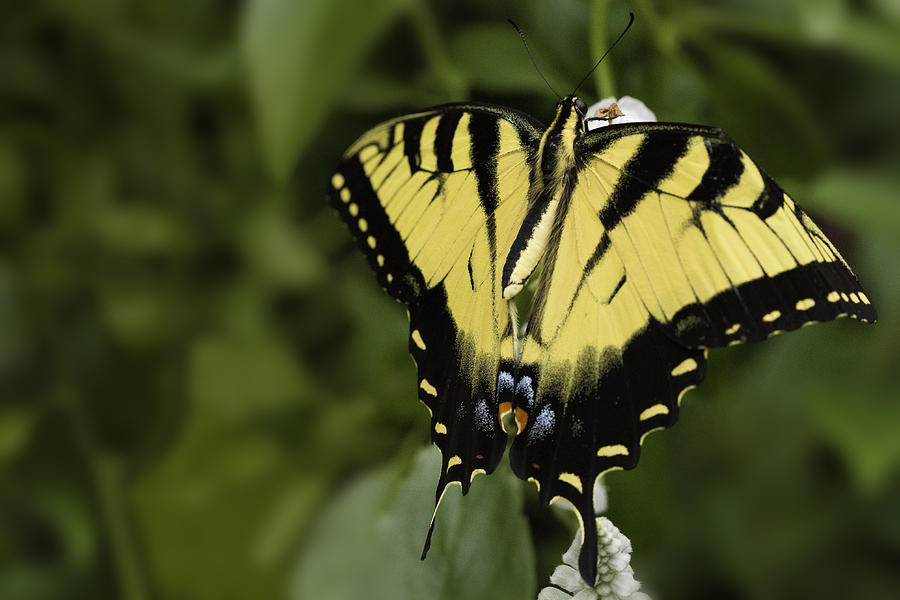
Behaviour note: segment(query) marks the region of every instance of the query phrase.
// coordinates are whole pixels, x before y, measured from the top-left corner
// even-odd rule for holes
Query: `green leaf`
[[[813,118],[814,112],[788,80],[779,74],[772,65],[751,52],[701,36],[698,41],[703,47],[711,72],[708,80],[710,97],[714,99],[715,123],[724,128],[765,168],[771,172],[785,161],[779,161],[783,148],[803,148],[803,154],[793,153],[788,164],[793,172],[810,171],[822,162],[828,142],[820,123]]]
[[[880,66],[895,72],[900,68],[900,43],[893,23],[888,19],[880,19],[869,16],[856,16],[855,11],[845,16],[842,6],[832,0],[823,4],[816,0],[804,0],[805,7],[777,1],[778,8],[765,15],[756,10],[756,1],[752,11],[704,7],[688,7],[677,14],[678,27],[686,31],[695,30],[710,30],[726,36],[748,36],[792,46],[829,48],[853,58],[861,64],[869,63]]]
[[[285,491],[304,484],[301,477],[314,484],[297,469],[296,457],[281,449],[258,425],[245,424],[219,428],[212,424],[208,407],[196,406],[194,418],[186,426],[172,450],[135,488],[138,516],[143,527],[146,546],[162,597],[203,599],[276,597],[281,577],[271,559],[281,541],[266,541],[272,510],[280,508]]]
[[[422,107],[434,105],[448,101],[448,97],[419,82],[414,85],[405,80],[399,81],[395,78],[372,72],[361,74],[353,83],[352,87],[343,101],[343,107],[354,112],[375,114],[396,111],[403,106],[417,106]]]
[[[895,277],[892,268],[899,249],[896,234],[865,239],[862,252],[854,261],[879,313],[879,322],[869,329],[845,323],[844,336],[820,347],[809,347],[809,353],[816,352],[829,361],[828,366],[815,381],[809,382],[812,396],[817,398],[815,416],[823,432],[842,454],[861,490],[869,494],[881,492],[895,476],[900,465],[900,438],[897,434],[897,425],[900,421],[900,405],[897,401],[896,365],[897,341],[900,337],[900,279]],[[809,355],[801,351],[800,356]]]
[[[543,94],[547,91],[546,85],[527,58],[519,38],[508,24],[479,24],[468,27],[455,34],[450,41],[451,53],[456,65],[463,70],[468,81],[475,87],[481,90],[497,93],[520,93],[524,91]],[[552,70],[545,73],[554,88],[562,90],[570,88],[570,82],[565,81]],[[530,40],[531,51],[537,56],[546,56],[539,44],[535,46],[534,42]]]
[[[812,183],[808,192],[809,206],[832,215],[841,222],[852,226],[856,232],[876,233],[890,239],[900,230],[900,207],[897,203],[897,191],[900,187],[900,177],[893,173],[872,170],[867,171],[844,169],[834,169],[826,172]]]
[[[285,545],[291,546],[307,523],[324,483],[317,473],[298,465],[306,454],[293,451],[273,435],[274,424],[287,423],[296,430],[298,397],[311,388],[302,368],[277,338],[231,336],[222,334],[201,338],[190,351],[190,409],[174,445],[135,486],[136,512],[145,532],[145,542],[162,597],[180,597],[201,599],[274,597],[281,581],[280,560]],[[289,508],[284,507],[289,498],[294,504]]]
[[[860,488],[869,493],[878,492],[896,472],[897,467],[900,463],[900,437],[895,429],[900,421],[900,404],[890,398],[891,390],[885,387],[876,394],[860,394],[851,381],[834,381],[827,378],[820,387],[810,391],[820,400],[815,413],[819,425],[830,440],[841,452],[851,467]]]
[[[224,336],[202,338],[194,347],[191,355],[192,371],[192,397],[208,411],[208,418],[229,422],[240,423],[242,419],[251,419],[256,416],[290,407],[307,387],[305,376],[287,349],[271,338],[231,338]]]
[[[257,276],[267,283],[304,288],[310,287],[321,280],[325,272],[321,257],[308,235],[304,230],[293,225],[285,211],[270,205],[260,205],[252,216],[249,216],[244,226],[243,240],[248,263]]]
[[[25,213],[25,200],[23,195],[25,170],[23,160],[10,143],[3,141],[0,145],[0,231],[4,232],[15,229],[20,224]]]
[[[157,207],[137,205],[137,206],[106,207],[101,211],[97,211],[94,224],[97,239],[112,251],[123,255],[147,253],[165,253],[177,248],[184,242],[185,236],[181,223],[170,213]]]
[[[272,175],[280,181],[286,178],[292,166],[320,127],[346,82],[374,42],[409,4],[411,0],[384,0],[374,3],[357,0],[254,0],[247,7],[242,26],[242,51],[247,73],[247,80],[267,165]]]
[[[8,466],[18,455],[30,440],[38,420],[36,411],[25,408],[19,408],[0,406],[0,467]]]
[[[461,598],[521,599],[533,595],[535,590],[534,555],[522,509],[522,486],[505,467],[487,479],[476,481],[464,500],[455,487],[448,490],[442,501],[430,553],[423,563],[419,558],[432,509],[433,485],[440,468],[440,456],[434,448],[427,448],[417,455],[409,475],[401,481],[396,466],[388,467],[362,477],[345,490],[321,516],[319,526],[301,555],[290,589],[289,598],[320,600],[370,598],[447,600]]]

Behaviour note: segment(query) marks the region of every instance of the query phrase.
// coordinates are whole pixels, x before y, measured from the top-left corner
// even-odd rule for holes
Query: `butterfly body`
[[[848,265],[809,217],[719,129],[675,123],[636,123],[586,131],[583,101],[571,96],[561,100],[549,128],[517,110],[482,104],[447,104],[383,123],[363,135],[345,154],[329,184],[330,199],[359,243],[383,288],[409,307],[410,351],[417,365],[419,398],[431,411],[431,438],[443,455],[435,503],[454,482],[466,492],[476,474],[494,471],[507,445],[504,418],[516,423],[509,459],[516,475],[535,482],[545,504],[560,498],[572,503],[581,521],[584,542],[578,564],[584,579],[592,583],[596,575],[596,535],[591,494],[597,477],[610,469],[635,467],[645,435],[675,423],[683,393],[700,382],[705,374],[707,348],[757,340],[810,323],[847,316],[873,322],[876,313]],[[530,314],[522,339],[508,305],[531,277],[538,277]]]
[[[571,195],[570,184],[574,178],[573,170],[576,163],[576,148],[584,132],[584,102],[574,97],[568,97],[561,100],[557,107],[557,113],[553,121],[542,136],[535,163],[539,166],[532,175],[529,193],[529,210],[510,249],[503,270],[503,299],[510,300],[520,291],[544,254],[561,204],[565,205]]]

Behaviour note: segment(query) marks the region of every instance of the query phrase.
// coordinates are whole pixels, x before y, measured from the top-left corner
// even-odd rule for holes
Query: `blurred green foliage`
[[[554,87],[570,90],[635,10],[638,23],[582,92],[588,102],[610,94],[639,96],[663,119],[722,125],[827,228],[867,286],[882,318],[875,328],[842,322],[812,327],[757,345],[712,352],[708,380],[687,398],[682,424],[648,440],[639,469],[607,476],[611,519],[633,540],[636,575],[660,598],[894,598],[900,586],[900,331],[900,117],[900,4],[895,0],[570,0],[432,3],[421,0],[309,0],[76,2],[11,0],[0,18],[0,503],[0,598],[352,598],[523,598],[537,592],[569,543],[573,520],[536,507],[535,491],[503,470],[477,482],[463,503],[454,487],[442,506],[434,554],[422,565],[415,558],[430,516],[436,462],[427,445],[427,413],[417,402],[403,310],[382,293],[324,199],[326,178],[343,149],[378,120],[432,104],[469,98],[514,106],[547,121],[555,105],[504,19],[517,19]]]

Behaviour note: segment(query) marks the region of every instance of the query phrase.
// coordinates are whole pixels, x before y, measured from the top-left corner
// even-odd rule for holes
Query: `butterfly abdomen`
[[[552,233],[556,229],[557,215],[563,212],[571,191],[570,182],[574,181],[573,173],[576,163],[576,146],[584,131],[582,117],[575,108],[575,97],[569,97],[560,101],[555,118],[542,137],[536,162],[539,166],[540,173],[531,180],[529,195],[529,210],[511,247],[504,266],[502,287],[504,299],[509,300],[516,296],[545,253]]]

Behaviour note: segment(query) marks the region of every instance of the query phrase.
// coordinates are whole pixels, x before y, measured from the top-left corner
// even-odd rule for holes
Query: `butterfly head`
[[[573,102],[576,110],[580,113],[583,118],[586,116],[587,104],[580,98],[575,97]]]
[[[573,95],[561,99],[557,105],[556,114],[551,124],[547,129],[543,137],[541,147],[541,162],[543,174],[545,178],[557,179],[574,164],[576,144],[585,132],[585,114],[587,107],[584,101]]]
[[[588,107],[584,100],[574,95],[570,95],[559,100],[557,104],[557,113],[553,123],[550,129],[554,129],[553,125],[565,129],[569,129],[583,134],[584,124]]]

